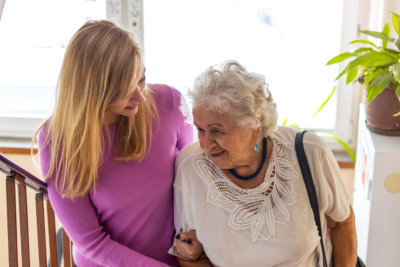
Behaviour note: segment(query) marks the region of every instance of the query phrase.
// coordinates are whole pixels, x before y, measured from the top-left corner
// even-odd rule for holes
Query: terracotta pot
[[[393,89],[386,89],[380,94],[366,106],[366,110],[367,126],[372,132],[384,135],[400,135],[400,116],[393,117],[393,114],[400,112],[400,103]]]

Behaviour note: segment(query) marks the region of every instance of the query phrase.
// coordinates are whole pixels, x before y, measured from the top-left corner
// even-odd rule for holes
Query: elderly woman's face
[[[232,124],[228,114],[224,114],[211,110],[205,105],[201,105],[193,108],[193,115],[194,123],[198,131],[198,136],[201,148],[209,154],[212,159],[214,164],[220,169],[229,169],[251,165],[254,161],[254,146],[257,142],[256,129],[244,129]]]

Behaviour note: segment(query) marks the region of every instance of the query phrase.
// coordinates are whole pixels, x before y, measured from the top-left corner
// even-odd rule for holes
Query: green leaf
[[[383,33],[388,37],[390,37],[390,27],[388,22],[386,22],[383,29],[382,33]],[[388,41],[386,40],[382,40],[382,47],[386,48],[388,43]]]
[[[365,52],[374,51],[373,49],[368,47],[369,48],[363,47],[361,48],[359,48],[353,52],[354,57],[355,56],[359,56],[363,54]]]
[[[399,51],[389,48],[383,48],[383,50],[394,55],[394,56],[398,56],[400,53]]]
[[[346,85],[350,83],[356,79],[358,74],[358,68],[354,68],[350,70],[347,75],[346,80]]]
[[[364,86],[368,86],[372,80],[376,78],[380,73],[385,72],[385,70],[381,69],[379,69],[375,71],[369,73],[364,76]]]
[[[333,89],[330,94],[325,100],[322,104],[314,114],[312,118],[314,118],[326,104],[330,99],[336,90],[336,86],[334,86]]]
[[[356,39],[358,40],[355,40],[349,43],[350,44],[354,44],[358,43],[367,44],[372,46],[376,48],[378,47],[372,42],[368,40]]]
[[[346,73],[350,71],[351,70],[348,64],[344,69],[335,79],[335,82],[337,80]]]
[[[283,122],[282,121],[282,126],[285,126],[288,120],[288,118],[285,118]]]
[[[392,57],[395,61],[393,63],[394,65],[395,63],[400,61],[400,55],[396,50],[388,48],[382,48],[377,52],[382,53],[384,53]]]
[[[391,84],[392,80],[392,76],[391,72],[387,71],[383,71],[385,72],[380,73],[376,78],[372,80],[367,89],[367,104],[374,99],[378,95],[386,88]]]
[[[400,15],[396,13],[392,12],[392,22],[394,29],[399,36],[400,34]]]
[[[324,136],[332,139],[336,141],[341,145],[343,146],[343,147],[346,151],[353,161],[354,163],[356,159],[355,151],[347,144],[347,143],[337,136],[329,133],[321,132],[316,131],[315,133],[320,136]]]
[[[371,51],[358,57],[348,64],[350,69],[354,67],[359,67],[361,66],[366,68],[383,66],[395,63],[397,59],[392,56],[392,55],[387,53],[374,51]]]
[[[400,62],[399,62],[394,65],[393,65],[391,70],[393,75],[394,80],[398,83],[400,84]]]
[[[354,56],[353,53],[347,52],[343,52],[345,53],[342,53],[336,56],[329,60],[326,64],[327,65],[335,64],[343,61],[349,58]]]
[[[361,30],[360,33],[363,33],[370,36],[384,40],[391,42],[393,42],[396,40],[393,38],[388,37],[385,33],[381,32],[372,31],[366,30]]]

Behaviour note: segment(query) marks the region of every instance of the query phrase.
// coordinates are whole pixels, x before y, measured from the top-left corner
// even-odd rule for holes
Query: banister
[[[6,191],[7,221],[8,243],[8,259],[10,267],[18,267],[18,248],[21,255],[22,262],[22,266],[30,266],[29,230],[28,223],[27,192],[26,186],[35,191],[36,219],[38,243],[37,250],[39,258],[39,266],[46,266],[48,260],[52,267],[61,266],[61,255],[63,255],[64,266],[71,267],[75,266],[72,257],[71,248],[72,244],[68,236],[62,228],[62,240],[58,242],[56,234],[56,226],[55,215],[48,197],[47,190],[47,184],[0,153],[0,173],[5,173]],[[50,258],[47,258],[46,247],[46,227],[47,229],[48,246]],[[63,252],[59,257],[57,250],[58,244]],[[20,229],[18,234],[17,225],[19,225]]]
[[[22,183],[31,188],[37,192],[42,192],[47,198],[47,184],[18,165],[11,161],[2,154],[0,152],[0,171],[6,174],[6,176],[14,177],[16,173],[17,174],[21,174],[19,175],[24,178],[22,179],[17,180],[17,182]]]

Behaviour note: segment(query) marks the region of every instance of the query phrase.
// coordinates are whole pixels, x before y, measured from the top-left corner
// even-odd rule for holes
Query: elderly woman
[[[292,128],[276,126],[277,120],[276,105],[273,101],[262,75],[249,72],[237,62],[231,61],[222,64],[220,69],[209,68],[197,78],[193,89],[190,93],[193,100],[193,119],[198,131],[199,142],[192,144],[181,151],[176,160],[175,201],[175,227],[178,233],[171,253],[175,253],[182,266],[263,266],[322,266],[322,254],[319,241],[320,240],[307,193],[296,156],[294,142],[297,131]],[[312,133],[307,133],[304,138],[304,146],[317,192],[328,266],[355,267],[356,257],[356,239],[353,212],[351,206],[351,197],[345,186],[339,167],[330,149],[324,141]],[[204,247],[206,257],[199,257]]]

